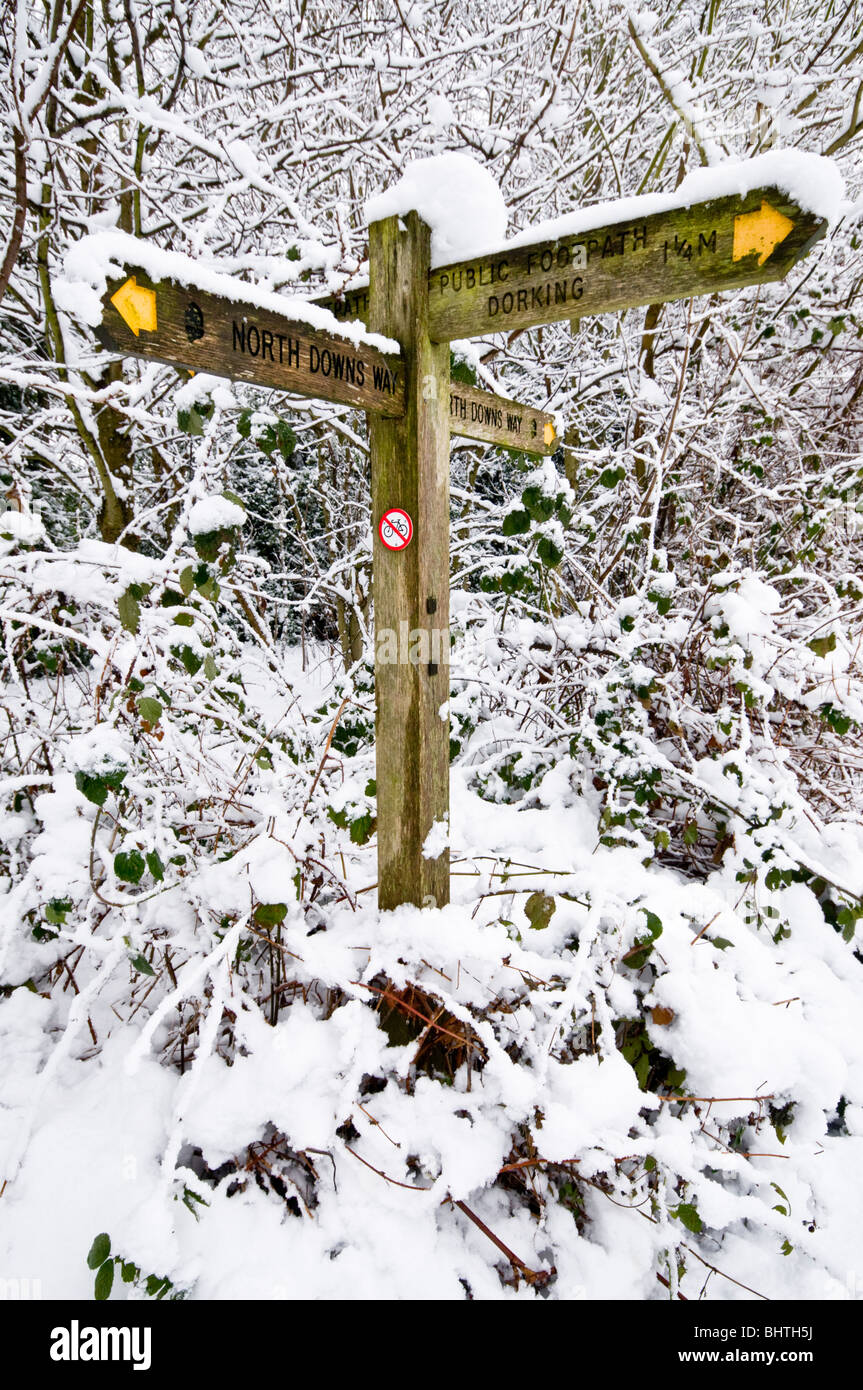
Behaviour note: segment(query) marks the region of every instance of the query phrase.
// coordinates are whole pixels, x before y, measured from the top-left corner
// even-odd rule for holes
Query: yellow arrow
[[[555,435],[555,431],[553,425],[549,422],[547,422],[544,427],[544,444],[549,445],[554,441]]]
[[[141,330],[152,332],[157,329],[156,292],[143,286],[138,286],[133,275],[111,297],[111,303],[115,305],[120,315],[137,337]]]
[[[734,217],[734,223],[732,260],[736,261],[755,252],[759,253],[758,266],[763,265],[772,252],[789,234],[794,226],[794,222],[770,205],[766,200],[762,200],[761,209]]]

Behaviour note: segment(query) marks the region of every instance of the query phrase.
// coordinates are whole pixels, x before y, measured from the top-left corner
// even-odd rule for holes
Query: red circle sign
[[[404,550],[411,540],[413,533],[413,523],[408,513],[400,508],[390,508],[382,516],[379,523],[379,534],[382,544],[388,549],[394,551]]]

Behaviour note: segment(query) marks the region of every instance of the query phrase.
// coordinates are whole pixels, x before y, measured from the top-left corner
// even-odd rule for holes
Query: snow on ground
[[[743,918],[733,861],[701,885],[597,839],[596,808],[562,760],[546,775],[533,805],[503,804],[479,796],[470,749],[452,776],[453,903],[443,910],[377,912],[370,892],[308,916],[289,889],[305,822],[274,786],[258,798],[259,828],[232,860],[211,863],[197,879],[197,902],[235,915],[235,925],[176,969],[177,983],[151,1014],[128,1015],[125,951],[101,942],[102,984],[81,997],[78,1041],[62,1034],[59,1006],[22,985],[0,1009],[0,1167],[6,1176],[0,1269],[42,1281],[43,1297],[89,1298],[93,1277],[84,1260],[96,1233],[108,1232],[114,1252],[200,1298],[441,1299],[533,1299],[530,1283],[500,1282],[508,1262],[454,1203],[463,1200],[532,1271],[556,1269],[551,1298],[649,1299],[664,1296],[655,1272],[674,1245],[687,1263],[690,1295],[708,1278],[712,1298],[845,1298],[855,1286],[860,1213],[855,1196],[863,1135],[863,1066],[858,1055],[862,968],[800,884],[782,899],[791,932],[777,947],[772,932]],[[416,1065],[418,1038],[387,1035],[371,1005],[383,979],[470,1030],[473,1065],[460,1064],[448,1085]],[[274,1027],[237,983],[238,952],[253,902],[288,902],[280,937],[294,986]],[[614,1040],[618,1020],[637,1017],[643,1006],[648,1018],[646,1043],[686,1072],[649,1091]],[[157,1060],[178,1000],[206,995],[198,1045],[182,1075]],[[328,664],[291,653],[285,674],[309,713],[331,684]],[[176,953],[198,930],[174,891],[140,907],[172,929]],[[85,827],[86,804],[69,783],[36,804],[47,834],[59,835],[53,799],[60,795],[66,820]],[[107,736],[70,745],[70,765],[97,769],[125,752]],[[354,893],[374,881],[374,847],[345,840],[346,872]],[[261,666],[246,688],[279,717],[288,708]],[[625,964],[657,923],[655,972]],[[538,1207],[499,1176],[512,1163],[528,1170]],[[233,1045],[229,1066],[214,1046],[225,1008],[230,1010]],[[681,1092],[714,1099],[698,1106],[659,1099]],[[70,859],[86,856],[86,836],[67,841]],[[360,753],[351,776],[360,785],[370,754]],[[114,1298],[142,1294],[117,1280]],[[101,1042],[88,1059],[90,1027]],[[834,1123],[844,1097],[844,1128]]]

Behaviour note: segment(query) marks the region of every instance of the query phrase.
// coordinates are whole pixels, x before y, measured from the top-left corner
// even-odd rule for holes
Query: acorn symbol
[[[196,302],[192,301],[188,305],[185,311],[184,320],[185,329],[189,342],[193,343],[204,336],[204,321],[201,308]]]

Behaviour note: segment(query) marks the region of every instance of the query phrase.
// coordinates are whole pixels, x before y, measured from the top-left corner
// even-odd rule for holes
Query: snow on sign
[[[316,315],[332,325],[326,329],[304,320],[302,304],[295,319],[272,305],[275,296],[264,297],[262,304],[234,297],[235,290],[249,294],[253,287],[234,282],[225,296],[171,279],[152,280],[143,269],[128,267],[122,279],[112,282],[104,299],[102,323],[96,334],[110,350],[349,405],[396,418],[404,412],[404,371],[401,357],[381,350],[367,333],[341,337],[338,324],[309,305],[310,319]]]
[[[682,206],[657,208],[658,198],[639,197],[608,205],[600,211],[628,214],[608,224],[590,226],[589,210],[547,226],[556,233],[545,240],[540,226],[478,259],[434,267],[429,276],[429,333],[434,341],[450,340],[721,291],[781,279],[826,231],[827,220],[802,209],[777,187],[765,187]],[[527,245],[527,234],[541,235]]]
[[[390,551],[400,551],[405,549],[411,541],[413,534],[413,523],[408,513],[403,508],[389,508],[380,519],[378,530],[382,544]]]

